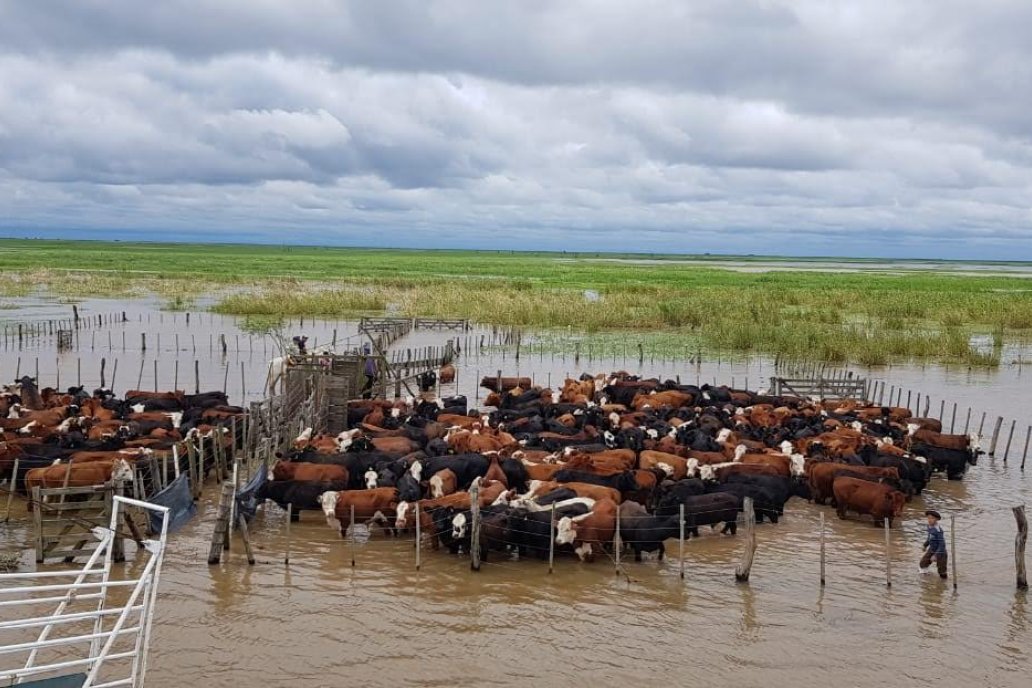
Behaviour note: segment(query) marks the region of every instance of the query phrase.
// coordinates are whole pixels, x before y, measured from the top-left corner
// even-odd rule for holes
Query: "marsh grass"
[[[1032,330],[1032,280],[1001,276],[964,276],[945,273],[844,273],[797,271],[747,273],[696,265],[653,263],[646,265],[547,254],[446,251],[403,251],[244,246],[0,241],[0,296],[24,296],[41,289],[65,298],[158,296],[169,309],[190,308],[198,297],[216,294],[215,312],[265,318],[303,315],[345,317],[385,312],[432,317],[462,317],[483,323],[564,332],[574,330],[590,334],[600,347],[645,334],[666,350],[701,349],[876,365],[910,359],[965,362],[974,365],[998,365],[1006,342],[1027,341]],[[971,347],[971,336],[990,337],[991,347]],[[598,298],[584,298],[588,289]]]

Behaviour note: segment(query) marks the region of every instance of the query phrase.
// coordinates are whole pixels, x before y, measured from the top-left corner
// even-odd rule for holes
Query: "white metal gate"
[[[119,496],[114,496],[109,527],[94,527],[93,534],[100,542],[82,569],[0,575],[0,629],[0,664],[0,686],[80,686],[94,688],[121,686],[143,687],[154,607],[167,538],[168,508]],[[111,580],[113,545],[122,509],[128,505],[161,515],[162,524],[158,538],[144,541],[136,560],[147,553],[139,577],[127,580]]]

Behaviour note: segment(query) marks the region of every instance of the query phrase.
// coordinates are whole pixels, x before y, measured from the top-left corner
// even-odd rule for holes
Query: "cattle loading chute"
[[[831,502],[844,518],[848,512],[887,526],[900,518],[904,503],[922,492],[936,472],[960,480],[981,452],[977,437],[944,435],[905,408],[880,406],[856,399],[824,400],[634,376],[621,372],[566,380],[560,389],[549,389],[524,376],[493,376],[481,380],[488,393],[481,408],[471,408],[465,396],[351,400],[347,406],[347,430],[332,433],[305,426],[281,457],[257,495],[288,509],[296,521],[304,511],[315,511],[343,535],[362,525],[379,525],[394,535],[416,529],[437,548],[474,553],[476,563],[495,556],[549,558],[566,550],[586,561],[604,558],[618,562],[625,547],[639,560],[645,552],[664,554],[666,540],[703,536],[702,525],[732,536],[744,521],[777,524],[791,498]]]

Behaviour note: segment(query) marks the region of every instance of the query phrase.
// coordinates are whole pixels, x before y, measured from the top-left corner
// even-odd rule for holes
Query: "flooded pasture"
[[[615,562],[607,556],[588,564],[564,556],[549,575],[547,562],[492,555],[478,574],[470,571],[468,558],[425,549],[417,572],[413,537],[392,539],[376,529],[369,541],[352,546],[311,511],[291,527],[291,565],[285,567],[286,515],[271,504],[260,510],[251,528],[258,564],[248,567],[238,542],[219,566],[206,565],[218,491],[207,489],[195,519],[170,537],[154,629],[147,682],[152,688],[184,685],[342,686],[580,685],[593,679],[612,686],[655,682],[750,686],[906,684],[1026,686],[1032,662],[1032,615],[1026,594],[1014,592],[1014,521],[1009,508],[1032,499],[1029,479],[1019,468],[1029,400],[1020,366],[980,369],[915,365],[856,372],[932,397],[933,416],[959,402],[959,425],[971,407],[974,427],[983,414],[1017,420],[1018,431],[1009,459],[982,457],[961,482],[935,477],[924,494],[908,504],[886,551],[884,534],[867,520],[839,521],[832,509],[792,499],[779,525],[758,525],[756,558],[748,585],[733,582],[745,539],[708,532],[685,543],[683,580],[675,541],[665,561]],[[92,301],[79,305],[82,315],[126,310],[127,322],[79,332],[78,347],[59,354],[49,338],[0,349],[0,374],[6,380],[39,367],[41,385],[73,384],[99,385],[99,358],[107,358],[107,382],[118,359],[116,390],[153,387],[154,361],[158,364],[158,388],[192,388],[195,360],[203,389],[226,387],[232,401],[260,399],[270,357],[277,354],[268,337],[248,334],[242,320],[214,315],[160,312],[150,303]],[[580,356],[526,348],[517,363],[512,348],[474,346],[483,331],[463,333],[413,331],[394,348],[431,346],[459,336],[463,347],[457,384],[443,387],[442,394],[464,393],[475,407],[478,378],[497,373],[530,375],[541,384],[560,384],[564,375],[620,369],[656,376],[761,387],[774,373],[773,362],[762,358],[685,361]],[[935,508],[956,518],[958,588],[916,571],[924,535],[924,508]],[[286,335],[307,334],[310,347],[336,340],[359,344],[356,322],[294,321],[285,327]],[[10,522],[0,526],[0,550],[24,548],[23,563],[32,568],[31,531],[24,504],[16,501]],[[67,306],[38,298],[2,315],[9,319],[67,317]],[[820,514],[826,519],[827,586],[819,586]],[[886,554],[891,565],[892,587],[886,587]],[[131,562],[115,568],[130,576],[135,565]]]

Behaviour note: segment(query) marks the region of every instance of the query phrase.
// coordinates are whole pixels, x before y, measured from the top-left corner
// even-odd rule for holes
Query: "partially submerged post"
[[[735,576],[737,582],[748,582],[756,548],[755,519],[755,512],[752,497],[746,497],[743,501],[742,511],[744,519],[746,542],[744,551],[741,563],[736,567]]]
[[[955,514],[950,514],[950,549],[951,547],[950,557],[952,568],[952,578],[953,588],[956,592],[958,585],[956,549],[956,531]]]
[[[286,527],[286,548],[284,562],[285,566],[289,566],[291,549],[291,522],[293,519],[293,508],[292,503],[288,503]]]
[[[1012,424],[1009,432],[1008,437],[1003,456],[1004,463],[1006,463],[1009,453],[1016,425],[1016,420],[1012,420]]]
[[[549,534],[549,574],[553,573],[555,536],[555,527],[556,505],[554,500],[551,505],[550,525]]]
[[[995,457],[995,454],[998,441],[999,435],[1003,420],[1003,417],[998,417],[994,427],[994,429],[990,445],[989,456]]]
[[[351,566],[355,567],[356,563],[355,544],[356,533],[355,514],[355,507],[353,503],[350,507],[350,524],[349,522],[350,538]]]
[[[890,519],[887,517],[883,519],[883,523],[885,536],[885,553],[886,575],[886,585],[891,588],[892,584],[891,565],[891,533],[889,524]]]
[[[685,506],[683,502],[679,506],[679,568],[680,578],[684,580],[685,574],[684,548],[685,534],[685,521],[684,510]]]
[[[419,501],[416,501],[414,510],[415,518],[415,537],[416,559],[415,566],[417,571],[419,571],[421,567],[421,543],[422,537],[420,519],[421,521],[420,506]]]
[[[480,529],[479,484],[474,483],[471,487],[470,492],[471,511],[470,542],[471,570],[475,571],[479,571],[481,566],[480,553]]]
[[[1024,505],[1020,505],[1012,508],[1018,530],[1015,540],[1015,552],[1016,582],[1018,590],[1027,590],[1028,586],[1025,563],[1025,548],[1027,540],[1028,530],[1028,525],[1025,512]]]
[[[820,585],[823,587],[826,583],[826,555],[825,532],[825,516],[823,511],[821,511],[820,516]]]

